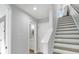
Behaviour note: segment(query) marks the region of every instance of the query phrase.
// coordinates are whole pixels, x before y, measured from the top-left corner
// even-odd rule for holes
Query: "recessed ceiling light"
[[[33,10],[36,11],[37,9],[37,7],[33,7]]]

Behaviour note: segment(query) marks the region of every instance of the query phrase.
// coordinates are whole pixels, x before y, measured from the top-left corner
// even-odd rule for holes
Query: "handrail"
[[[77,11],[79,10],[76,11],[72,5],[70,5],[68,6],[70,10],[70,14],[72,17],[79,31],[79,13]],[[77,8],[76,7],[76,9],[77,9]]]
[[[79,15],[79,11],[78,8],[75,8],[75,9],[78,13]]]
[[[72,6],[76,11],[79,15],[79,9]]]

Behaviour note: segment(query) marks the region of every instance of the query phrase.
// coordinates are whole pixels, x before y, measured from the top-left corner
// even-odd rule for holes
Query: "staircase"
[[[74,22],[74,21],[71,16],[64,16],[66,17],[59,18],[57,24],[56,33],[55,34],[54,47],[53,53],[56,54],[66,54],[79,53],[79,33],[77,27]]]

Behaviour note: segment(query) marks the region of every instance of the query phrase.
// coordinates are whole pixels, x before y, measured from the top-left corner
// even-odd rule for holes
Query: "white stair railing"
[[[72,17],[79,31],[79,13],[74,9],[72,5],[69,5],[70,14]],[[77,8],[77,10],[78,10],[78,9]]]

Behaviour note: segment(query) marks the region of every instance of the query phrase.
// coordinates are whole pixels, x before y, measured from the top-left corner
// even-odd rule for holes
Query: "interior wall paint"
[[[57,10],[57,18],[64,16],[66,13],[66,9],[64,8],[65,6],[65,4],[58,4],[56,8]]]
[[[41,22],[43,23],[39,23],[38,26],[38,51],[41,51],[41,42],[45,35],[46,34],[47,34],[48,29],[49,31],[49,22]]]
[[[12,28],[11,33],[11,53],[14,54],[24,54],[28,53],[28,24],[30,17],[26,14],[17,8],[13,6],[11,6],[12,10],[12,17],[11,24],[12,22],[11,26],[11,30]]]
[[[6,16],[6,11],[7,7],[3,4],[0,4],[0,18],[4,16],[5,14]]]

